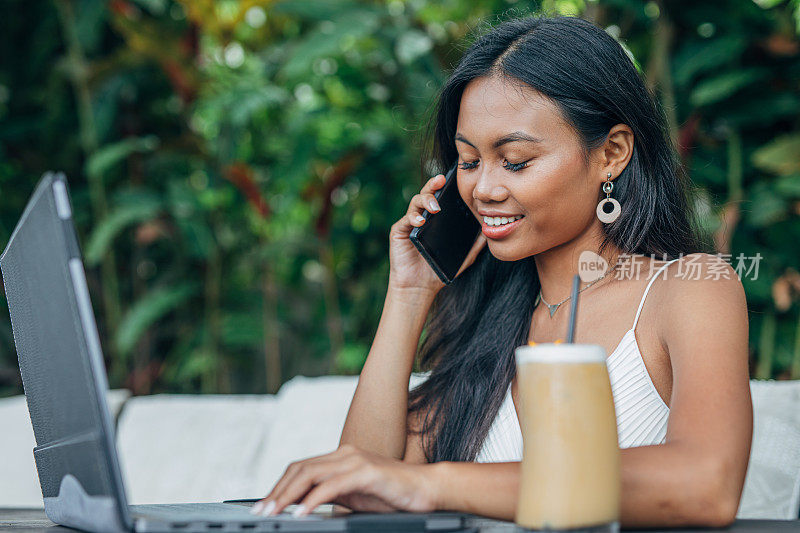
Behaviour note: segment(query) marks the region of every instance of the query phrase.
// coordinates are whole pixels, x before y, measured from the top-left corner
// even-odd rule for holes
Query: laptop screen
[[[36,442],[34,455],[47,514],[53,521],[86,529],[81,516],[70,516],[87,504],[101,514],[92,514],[93,522],[105,515],[105,527],[130,529],[130,522],[115,450],[111,418],[104,398],[107,390],[106,374],[72,218],[66,182],[63,176],[48,173],[41,179],[0,259],[0,263],[24,388]]]

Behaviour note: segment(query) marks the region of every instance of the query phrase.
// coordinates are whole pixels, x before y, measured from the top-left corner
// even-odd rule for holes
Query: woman
[[[255,512],[278,514],[289,504],[298,503],[297,514],[308,514],[318,503],[335,502],[357,510],[455,510],[513,521],[516,508],[521,447],[513,349],[529,341],[553,342],[567,330],[567,300],[580,253],[597,252],[609,266],[603,278],[582,285],[575,342],[598,344],[606,348],[620,432],[623,526],[726,525],[735,518],[747,466],[753,427],[748,377],[748,322],[745,296],[738,277],[728,263],[703,252],[690,215],[688,187],[669,142],[665,120],[621,45],[593,24],[574,17],[531,17],[503,22],[471,46],[441,91],[434,137],[435,158],[442,169],[458,161],[457,188],[483,229],[454,283],[446,289],[408,240],[411,229],[422,224],[421,210],[439,211],[432,193],[445,183],[441,173],[428,181],[390,232],[390,277],[382,317],[345,423],[338,450],[292,464]],[[429,379],[410,393],[407,387],[422,330],[430,313],[426,336],[420,350],[422,367],[431,369]],[[613,275],[623,260],[640,267],[636,275]],[[700,276],[683,276],[688,265],[701,269]]]

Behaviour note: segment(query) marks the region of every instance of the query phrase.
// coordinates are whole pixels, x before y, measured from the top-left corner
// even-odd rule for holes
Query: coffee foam
[[[534,346],[526,345],[516,348],[515,352],[516,364],[523,364],[531,362],[556,363],[603,363],[606,359],[605,349],[601,345],[589,344],[565,343],[538,343]]]

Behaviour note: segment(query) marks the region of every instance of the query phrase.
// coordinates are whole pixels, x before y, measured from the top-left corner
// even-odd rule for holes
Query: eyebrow
[[[496,149],[505,144],[512,142],[521,141],[538,143],[543,142],[543,140],[520,131],[515,131],[496,140],[493,144],[493,148]],[[477,149],[477,147],[469,141],[461,134],[457,133],[454,140],[463,142]]]

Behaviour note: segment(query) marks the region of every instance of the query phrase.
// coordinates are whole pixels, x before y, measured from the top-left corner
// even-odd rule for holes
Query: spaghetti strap
[[[663,265],[657,270],[655,275],[651,278],[647,285],[637,310],[633,324],[631,329],[635,329],[646,297],[652,284],[662,271],[672,263],[676,261],[681,258],[677,258],[667,262]]]

